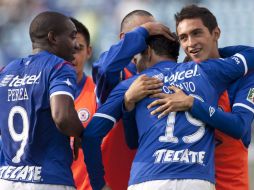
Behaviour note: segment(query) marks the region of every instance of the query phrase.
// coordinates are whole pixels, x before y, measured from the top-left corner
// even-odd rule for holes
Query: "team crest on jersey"
[[[250,103],[254,104],[254,88],[250,88],[249,93],[248,91],[247,101],[252,102]]]
[[[79,110],[78,111],[78,115],[81,122],[85,122],[90,118],[90,114],[88,110],[83,108]]]

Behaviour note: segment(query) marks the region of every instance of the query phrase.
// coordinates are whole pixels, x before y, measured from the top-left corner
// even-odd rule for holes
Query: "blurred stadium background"
[[[0,0],[0,68],[8,63],[12,59],[26,55],[31,52],[31,45],[28,33],[29,25],[34,16],[40,12],[47,10],[59,11],[69,16],[75,17],[86,25],[91,33],[91,37],[94,53],[89,65],[85,69],[87,73],[91,73],[91,63],[96,60],[101,52],[109,48],[110,45],[118,40],[118,36],[121,20],[129,11],[137,9],[144,9],[149,11],[160,21],[168,25],[175,32],[174,15],[184,6],[192,3],[209,8],[215,15],[222,32],[219,42],[220,47],[239,44],[254,46],[254,0],[215,0],[211,1],[207,0],[70,0]],[[249,168],[251,185],[250,189],[254,190],[254,144],[252,138],[252,143],[249,149]],[[183,51],[178,61],[183,61]]]

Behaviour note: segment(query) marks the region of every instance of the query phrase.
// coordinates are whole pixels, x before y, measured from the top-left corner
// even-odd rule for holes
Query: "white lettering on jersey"
[[[187,78],[191,78],[195,76],[199,76],[200,75],[197,71],[197,65],[195,65],[193,69],[186,70],[179,72],[175,72],[177,73],[170,75],[172,76],[165,76],[164,80],[165,84],[166,82],[170,83],[186,79]]]
[[[184,163],[195,164],[195,163],[203,165],[204,163],[205,153],[206,155],[205,151],[196,152],[186,149],[175,151],[176,150],[159,149],[161,150],[157,150],[153,155],[154,158],[155,156],[155,159],[154,163],[162,163],[179,162]]]
[[[37,75],[27,75],[26,73],[24,77],[23,77],[11,75],[6,75],[0,82],[0,87],[3,87],[8,85],[10,87],[18,87],[26,85],[37,84],[39,83],[38,80],[40,78],[41,74],[41,72]]]
[[[8,89],[8,96],[7,101],[14,101],[27,100],[29,99],[26,88],[21,88],[17,89]]]
[[[21,166],[17,167],[11,166],[4,166],[0,167],[0,178],[2,179],[18,181],[35,182],[39,182],[42,180],[41,177],[41,167],[37,166]]]
[[[170,86],[174,86],[182,90],[186,90],[184,91],[194,93],[196,91],[196,87],[194,82],[190,81],[191,82],[185,82],[178,84],[173,82],[168,85]],[[163,86],[162,89],[164,93],[168,94],[172,94],[172,91],[168,89],[168,86]]]

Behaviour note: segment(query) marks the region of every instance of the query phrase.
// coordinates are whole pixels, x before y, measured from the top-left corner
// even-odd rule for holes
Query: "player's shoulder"
[[[42,52],[37,53],[39,54],[34,55],[34,58],[32,58],[32,61],[35,61],[37,65],[38,64],[43,64],[49,67],[55,67],[57,65],[65,62],[64,60],[56,55],[46,51],[42,51]]]
[[[34,59],[36,63],[35,66],[41,67],[43,68],[47,68],[46,71],[50,71],[48,70],[54,71],[59,70],[64,68],[68,70],[72,70],[74,73],[74,69],[73,66],[70,62],[66,61],[63,59],[54,54],[50,53],[46,51],[42,51],[44,52],[40,52]]]
[[[22,61],[22,58],[18,58],[14,60],[9,63],[3,68],[2,67],[1,72],[4,72],[14,70],[18,70],[19,66]]]

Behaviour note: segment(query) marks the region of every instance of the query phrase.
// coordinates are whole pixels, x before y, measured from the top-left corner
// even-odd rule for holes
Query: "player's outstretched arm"
[[[50,102],[51,110],[52,117],[58,129],[64,134],[68,136],[70,136],[79,137],[83,131],[83,127],[79,119],[76,111],[74,107],[74,103],[72,98],[70,96],[66,95],[55,95],[50,98]]]
[[[152,111],[151,114],[159,114],[160,117],[164,116],[171,112],[176,111],[189,111],[195,117],[199,119],[204,122],[210,126],[215,128],[229,135],[234,138],[239,139],[242,137],[246,130],[250,125],[253,118],[253,113],[243,108],[237,107],[233,108],[232,113],[227,113],[222,111],[218,108],[216,108],[201,101],[185,94],[182,90],[175,87],[170,88],[176,92],[173,94],[163,94],[165,95],[160,97],[157,95],[153,96],[161,99],[156,100],[149,105],[148,106],[149,109],[155,106],[159,105],[159,107]]]

